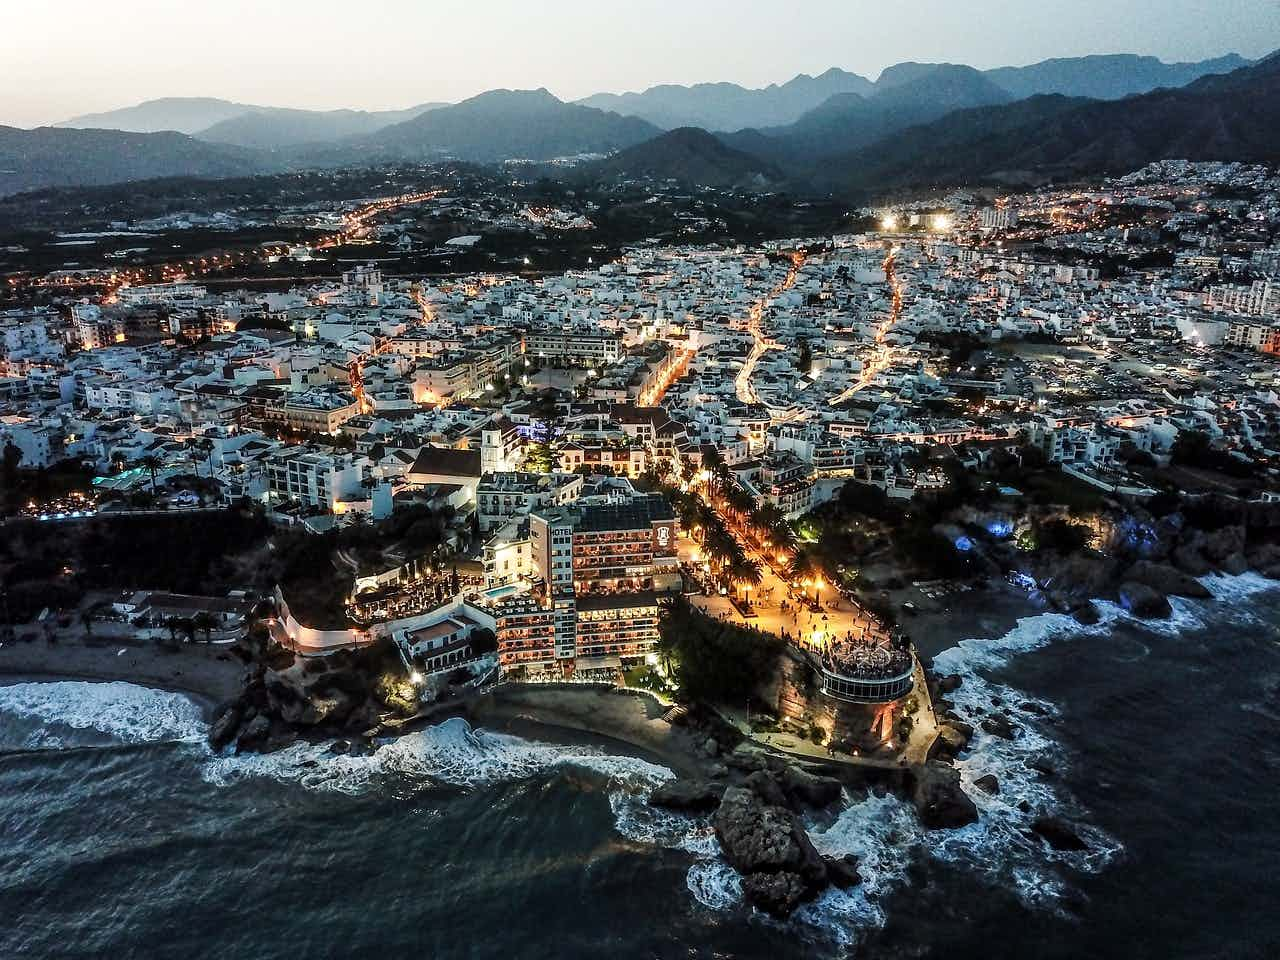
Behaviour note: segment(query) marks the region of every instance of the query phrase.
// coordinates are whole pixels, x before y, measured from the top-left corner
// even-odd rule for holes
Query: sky
[[[1051,57],[1123,52],[1155,55],[1166,60],[1198,60],[1234,51],[1252,59],[1280,47],[1280,0],[671,0],[212,0],[0,0],[0,124],[29,127],[166,96],[214,96],[253,104],[318,109],[393,109],[429,101],[456,101],[491,88],[547,88],[565,100],[603,91],[638,90],[657,83],[729,81],[755,87],[836,66],[872,77],[900,60],[964,62],[979,68],[1030,63]]]

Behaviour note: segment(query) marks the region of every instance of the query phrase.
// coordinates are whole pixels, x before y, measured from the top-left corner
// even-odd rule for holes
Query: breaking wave
[[[46,749],[83,745],[87,734],[98,734],[108,742],[131,744],[162,742],[203,742],[207,729],[200,707],[187,696],[123,682],[53,681],[49,682],[26,682],[0,687],[0,732],[9,748]]]

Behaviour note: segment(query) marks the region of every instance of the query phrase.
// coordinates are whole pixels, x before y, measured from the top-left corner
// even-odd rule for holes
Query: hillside
[[[864,77],[833,68],[818,76],[799,75],[787,82],[757,89],[746,88],[732,83],[703,83],[687,86],[668,84],[651,87],[643,91],[619,94],[601,93],[576,102],[583,105],[639,117],[661,128],[699,127],[715,131],[732,131],[752,127],[784,125],[794,121],[832,96],[843,93],[871,94],[874,85]]]
[[[1075,100],[1058,97],[1038,97],[1001,107],[957,113],[935,122],[891,135],[879,142],[841,156],[817,172],[825,186],[848,193],[892,187],[1035,181],[1131,171],[1156,160],[1175,159],[1274,162],[1280,159],[1280,58],[1275,56],[1227,75],[1203,77],[1182,89],[1162,90],[1114,101]]]
[[[544,160],[585,153],[607,153],[650,139],[660,131],[641,119],[560,101],[544,89],[533,91],[494,90],[452,106],[440,108],[343,145],[349,152],[405,159],[426,159],[443,155],[476,162],[494,162],[512,159]]]
[[[937,119],[955,110],[1006,103],[1012,98],[979,72],[963,65],[904,65],[888,70],[886,85],[869,98],[850,93],[832,97],[790,126],[743,132],[723,137],[728,145],[792,167],[813,163],[824,157],[850,152],[871,144],[899,130]]]
[[[709,132],[695,128],[680,128],[619,152],[606,160],[591,165],[584,170],[584,175],[596,179],[619,177],[632,178],[646,177],[714,187],[728,187],[741,185],[760,186],[783,181],[785,176],[778,168],[754,156],[727,146]]]
[[[268,150],[333,141],[374,133],[389,126],[407,121],[431,110],[446,106],[442,103],[426,103],[405,110],[372,112],[348,110],[316,111],[276,108],[260,108],[226,119],[194,134],[197,138],[205,141]]]
[[[179,133],[166,132],[143,134],[108,130],[43,128],[28,130],[0,126],[0,196],[47,187],[102,184],[167,176],[224,177],[263,172],[268,167],[261,157],[247,150],[205,143]]]

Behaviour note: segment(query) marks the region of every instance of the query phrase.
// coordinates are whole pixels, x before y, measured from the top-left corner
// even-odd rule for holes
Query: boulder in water
[[[857,858],[850,853],[838,858],[825,856],[822,858],[827,870],[828,877],[832,885],[845,890],[861,883],[862,878],[858,869],[859,862]]]
[[[659,785],[651,794],[648,801],[651,806],[688,812],[708,812],[715,809],[719,804],[725,789],[723,785],[701,780],[683,779],[674,779]]]
[[[1036,818],[1031,827],[1032,831],[1047,843],[1053,850],[1061,852],[1075,852],[1087,850],[1088,846],[1071,827],[1059,818],[1047,814]]]
[[[1122,605],[1136,616],[1145,619],[1167,619],[1172,613],[1172,608],[1166,596],[1158,591],[1144,584],[1126,581],[1119,587],[1119,595]]]
[[[1020,734],[1022,730],[1006,717],[997,715],[992,715],[982,720],[980,726],[985,732],[1004,740],[1015,740]]]
[[[726,789],[719,808],[712,819],[717,838],[728,862],[743,876],[743,890],[748,902],[774,916],[787,917],[800,904],[814,898],[829,882],[826,867],[793,813],[783,807],[764,802],[752,789],[736,786]]]
[[[953,829],[975,822],[978,818],[977,808],[961,787],[959,772],[950,766],[935,761],[931,761],[914,772],[914,784],[911,798],[921,822],[927,829]]]
[[[992,774],[988,774],[976,779],[973,785],[989,795],[997,795],[1000,791],[998,778]]]

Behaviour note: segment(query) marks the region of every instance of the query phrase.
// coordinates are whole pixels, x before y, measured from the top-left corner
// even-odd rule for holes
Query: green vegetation
[[[714,620],[696,609],[682,597],[672,602],[662,621],[659,654],[667,660],[683,694],[690,698],[718,702],[746,702],[777,669],[784,643],[778,637],[756,630]]]
[[[50,523],[22,520],[7,523],[0,541],[0,569],[8,586],[11,611],[16,620],[28,620],[45,607],[56,608],[76,604],[87,590],[153,589],[200,594],[218,594],[234,587],[252,585],[252,566],[239,563],[239,557],[264,545],[269,524],[259,511],[226,510],[221,512],[106,518],[68,523]]]

